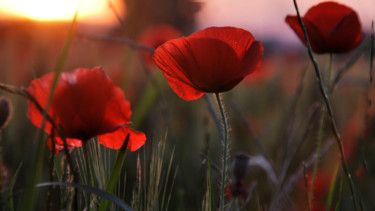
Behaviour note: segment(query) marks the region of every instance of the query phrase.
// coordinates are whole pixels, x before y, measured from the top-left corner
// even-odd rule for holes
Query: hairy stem
[[[220,201],[220,210],[222,211],[224,210],[225,198],[225,187],[228,171],[227,163],[228,157],[228,126],[227,119],[221,100],[220,95],[219,93],[215,93],[215,94],[219,108],[220,113],[221,113],[224,130],[223,132],[224,134],[223,143],[222,141],[223,146],[222,171],[221,191],[220,196],[221,194]]]

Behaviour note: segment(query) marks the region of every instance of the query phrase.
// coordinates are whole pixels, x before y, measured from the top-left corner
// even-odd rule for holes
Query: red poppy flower
[[[151,47],[155,49],[166,42],[172,39],[179,38],[182,34],[182,32],[176,28],[172,26],[165,24],[160,24],[158,25],[152,26],[144,31],[140,36],[138,39],[138,42],[147,46]],[[154,65],[151,54],[149,52],[141,51],[142,55],[147,65]]]
[[[316,53],[320,54],[327,53],[345,53],[357,47],[362,39],[362,31],[360,22],[356,12],[351,8],[347,6],[333,2],[323,2],[309,9],[305,16],[302,19],[306,27],[307,32],[312,49]],[[299,24],[297,16],[288,15],[285,20],[295,32],[303,43],[306,45],[306,43],[302,29]]]
[[[81,145],[81,141],[85,141],[93,137],[98,136],[100,143],[109,148],[117,149],[121,147],[128,133],[130,133],[130,139],[127,147],[132,151],[136,150],[144,144],[146,139],[145,134],[134,131],[127,126],[130,122],[131,113],[130,104],[126,99],[122,90],[114,85],[101,68],[98,67],[93,69],[78,68],[71,72],[65,72],[61,74],[48,113],[57,125],[61,125],[67,138],[67,143],[69,147],[76,147]],[[43,108],[45,108],[52,84],[54,73],[49,73],[41,78],[32,81],[27,90],[32,94]],[[31,101],[28,101],[28,116],[32,123],[38,127],[41,127],[43,116]],[[57,151],[62,150],[63,142],[57,138],[55,140]],[[47,133],[51,134],[53,129],[51,124],[47,123],[44,129]]]
[[[211,27],[194,33],[187,37],[178,39],[171,40],[158,47],[154,54],[154,60],[166,78],[171,87],[178,96],[186,100],[193,100],[199,98],[206,92],[213,93],[225,92],[231,89],[239,83],[244,77],[258,69],[260,65],[263,54],[263,45],[255,39],[251,33],[242,29],[231,27]]]

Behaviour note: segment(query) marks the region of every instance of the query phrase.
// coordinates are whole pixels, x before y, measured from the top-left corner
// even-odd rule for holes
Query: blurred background
[[[187,35],[209,26],[232,26],[244,28],[252,33],[258,41],[262,42],[265,48],[261,70],[249,76],[237,87],[223,95],[230,124],[231,155],[242,152],[261,157],[270,163],[277,175],[285,170],[286,179],[295,175],[302,163],[314,153],[319,119],[312,114],[321,100],[312,66],[309,62],[306,51],[295,34],[284,21],[287,14],[296,14],[292,0],[273,1],[219,0],[196,1],[186,0],[86,0],[54,1],[0,0],[0,82],[20,87],[27,87],[31,80],[54,70],[71,25],[74,14],[78,10],[78,26],[63,69],[69,71],[79,67],[91,68],[100,65],[117,85],[123,88],[132,106],[135,128],[147,134],[148,139],[144,151],[149,152],[152,145],[162,139],[166,133],[167,152],[165,158],[167,163],[174,147],[173,168],[177,173],[170,201],[170,210],[200,210],[206,191],[207,155],[214,164],[219,165],[221,148],[218,131],[203,98],[190,102],[183,101],[173,93],[155,65],[148,63],[143,51],[131,48],[115,39],[130,39],[137,43],[152,45],[142,38],[150,27],[166,24],[176,29],[176,36]],[[351,53],[334,57],[333,74],[348,64],[356,55],[360,55],[337,86],[332,98],[339,128],[343,133],[343,139],[348,138],[348,151],[356,151],[356,141],[364,127],[365,114],[368,109],[367,100],[368,88],[369,51],[363,47]],[[37,131],[27,118],[26,99],[1,92],[0,96],[6,96],[13,105],[12,119],[2,131],[0,142],[4,166],[9,178],[22,162],[22,166],[15,190],[24,187],[28,175],[30,158],[35,148],[33,141]],[[305,198],[300,196],[306,192],[301,174],[285,195],[275,193],[275,185],[270,180],[269,172],[265,171],[263,163],[260,168],[252,169],[246,183],[258,182],[248,207],[256,207],[261,210],[274,206],[284,209],[306,207]],[[369,37],[371,22],[374,18],[375,0],[341,0],[337,1],[351,7],[358,12],[364,30],[365,38]],[[136,173],[137,151],[127,154],[126,167],[126,195],[123,199],[130,204]],[[332,166],[337,166],[338,154],[335,146],[329,146],[321,162],[322,172],[332,176]],[[369,175],[355,182],[366,192],[363,197],[369,208],[374,208],[375,198],[370,190],[374,187],[373,175]],[[352,172],[357,171],[367,153],[359,152],[353,156]],[[298,146],[298,150],[286,171],[283,165],[289,148]],[[305,14],[308,9],[321,1],[299,1],[300,13]],[[328,68],[328,55],[319,55],[318,60],[323,70]],[[218,190],[219,173],[212,169],[213,189]],[[350,204],[350,195],[347,188],[340,203]],[[324,140],[332,143],[332,134],[327,126]],[[154,97],[146,97],[150,90],[157,93]],[[48,173],[47,165],[49,153],[46,157],[45,181]],[[148,157],[144,156],[143,161],[147,163]]]

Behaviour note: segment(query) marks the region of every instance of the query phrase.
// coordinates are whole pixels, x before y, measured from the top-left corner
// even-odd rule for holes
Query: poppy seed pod
[[[232,169],[233,175],[235,179],[235,181],[239,182],[243,180],[245,178],[249,171],[250,165],[250,157],[248,154],[244,153],[240,152],[242,153],[237,153],[234,157],[234,159]]]
[[[7,124],[9,121],[11,117],[12,111],[12,107],[10,102],[7,98],[3,97],[0,97],[0,129],[5,128]]]

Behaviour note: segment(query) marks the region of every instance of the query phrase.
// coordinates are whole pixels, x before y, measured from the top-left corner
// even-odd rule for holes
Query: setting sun
[[[9,15],[13,15],[32,19],[41,21],[64,20],[71,20],[76,10],[78,9],[80,17],[84,17],[100,13],[104,10],[108,9],[108,5],[107,0],[63,0],[65,1],[57,0],[32,0],[34,1],[26,0],[0,0],[0,11]]]

